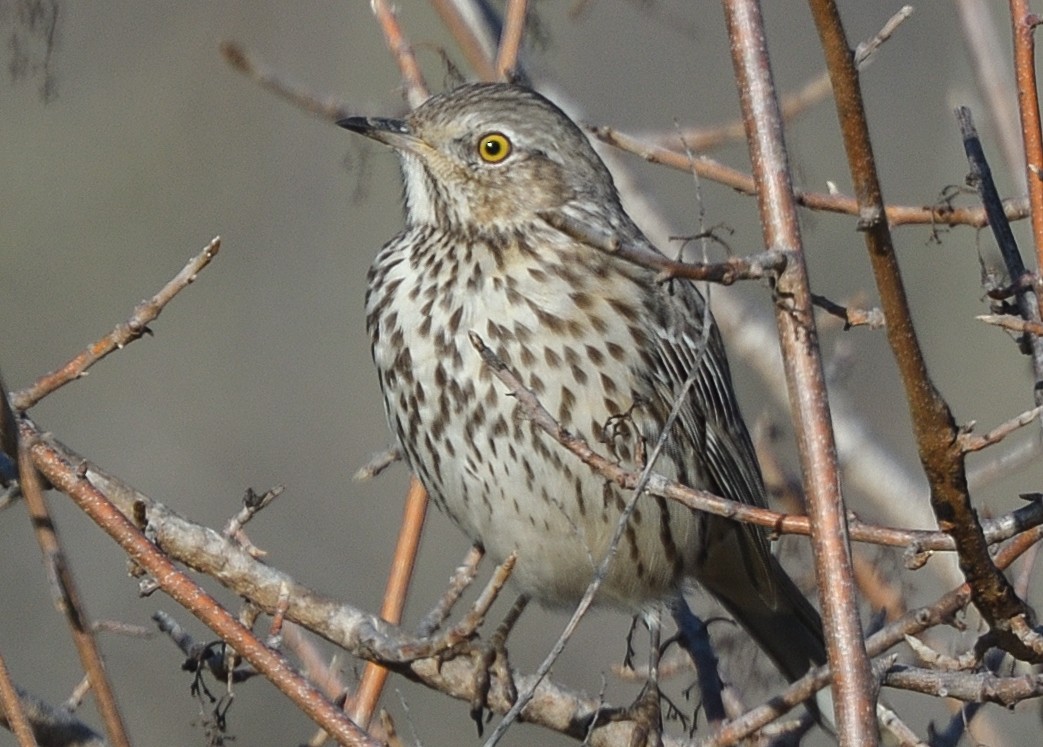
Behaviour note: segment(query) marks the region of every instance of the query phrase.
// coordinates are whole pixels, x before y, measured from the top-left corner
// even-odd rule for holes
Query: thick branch
[[[765,246],[783,250],[793,257],[778,280],[775,307],[793,423],[798,445],[803,481],[811,522],[816,575],[829,660],[834,672],[833,693],[838,735],[843,745],[873,745],[878,741],[874,702],[875,688],[857,608],[856,590],[825,382],[797,212],[760,8],[755,0],[725,0],[725,9],[734,67],[758,193],[758,200]]]
[[[887,334],[905,389],[921,460],[930,486],[931,504],[942,530],[952,534],[958,548],[960,567],[971,586],[975,604],[993,629],[1009,630],[1009,621],[1026,611],[1007,580],[993,567],[976,512],[971,505],[958,429],[950,409],[932,382],[917,338],[887,219],[869,134],[858,76],[834,0],[809,0],[831,74],[836,104],[855,190],[860,206],[860,227],[863,231],[887,324]],[[1011,635],[1003,639],[1017,655],[1033,659],[1037,656]]]

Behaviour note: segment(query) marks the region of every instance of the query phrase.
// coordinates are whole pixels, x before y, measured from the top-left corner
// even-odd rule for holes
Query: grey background
[[[125,319],[139,299],[151,295],[215,234],[225,242],[216,262],[151,325],[156,336],[136,342],[32,410],[35,420],[99,464],[199,522],[219,527],[236,511],[244,488],[286,484],[286,494],[248,527],[270,563],[311,585],[370,610],[378,609],[408,473],[400,465],[368,485],[351,482],[350,474],[389,441],[370,364],[362,310],[366,268],[378,247],[401,226],[397,165],[388,152],[296,110],[229,69],[217,55],[219,40],[235,39],[293,80],[344,99],[361,113],[403,112],[396,70],[365,2],[199,2],[64,4],[52,66],[57,94],[45,105],[36,80],[0,82],[0,321],[0,364],[11,389],[25,386]],[[714,3],[597,1],[578,20],[567,16],[569,3],[538,2],[542,32],[528,59],[534,77],[565,93],[586,121],[633,129],[670,130],[676,122],[709,125],[735,116],[738,109],[720,7]],[[1005,195],[1013,189],[974,86],[952,4],[924,3],[862,76],[886,198],[894,203],[927,204],[967,172],[951,106],[972,106]],[[899,251],[931,370],[960,418],[991,427],[1031,405],[1029,371],[1004,334],[972,319],[982,312],[976,243],[991,246],[991,236],[964,228],[932,241],[926,226],[897,232]],[[54,703],[63,700],[80,677],[75,654],[50,601],[37,549],[20,505],[0,515],[0,647],[17,682]],[[102,637],[103,649],[137,745],[201,744],[203,740],[179,655],[169,641]],[[147,625],[152,609],[167,609],[204,640],[208,632],[161,595],[140,601],[120,550],[61,496],[51,499],[91,615]],[[882,332],[831,329],[822,338],[828,356],[842,343],[854,357],[843,387],[905,468],[917,466],[902,396]],[[850,217],[803,214],[814,290],[841,302],[862,290],[875,302],[862,242]],[[851,191],[832,107],[827,101],[787,128],[797,183],[824,192],[828,179]],[[414,729],[426,745],[478,743],[464,706],[395,679],[385,698],[407,740]],[[793,90],[821,69],[822,59],[807,9],[800,3],[767,3],[769,41],[780,90]],[[306,720],[267,684],[242,685],[230,717],[237,744],[295,744],[312,732]],[[594,693],[622,655],[626,618],[605,611],[593,614],[554,671],[559,680]],[[431,514],[407,619],[415,622],[437,597],[467,544],[441,515]],[[646,226],[655,235],[694,233],[696,200],[691,177],[626,158],[622,161],[670,219],[670,226]],[[734,227],[731,245],[738,254],[761,249],[755,202],[718,186],[703,184],[709,223]],[[437,50],[451,41],[425,3],[401,2],[401,18],[434,89],[447,79]],[[515,665],[532,670],[556,636],[565,618],[536,610],[525,615],[511,647]],[[767,415],[788,429],[786,415],[741,361],[732,362],[749,419]],[[983,511],[1002,512],[1039,484],[1039,468],[990,486],[976,496]],[[842,5],[850,39],[872,36],[898,4],[847,2]],[[1036,717],[991,709],[998,736],[1008,739]],[[733,291],[749,299],[752,314],[771,315],[769,293],[753,282]],[[913,600],[927,601],[938,591],[928,576],[904,574]],[[921,698],[909,721],[919,728],[943,710]],[[545,732],[519,726],[508,743],[553,742]],[[713,154],[733,166],[749,167],[742,144]],[[760,658],[747,655],[729,662],[737,679]],[[871,519],[874,509],[851,490],[851,503]],[[12,31],[11,4],[5,4],[4,37]],[[609,690],[624,703],[634,687]]]

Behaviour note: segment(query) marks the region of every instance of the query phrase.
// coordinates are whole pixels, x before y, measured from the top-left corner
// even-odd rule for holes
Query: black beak
[[[341,127],[376,139],[381,140],[383,135],[401,135],[406,136],[410,135],[410,131],[405,121],[396,119],[358,116],[339,120],[335,123]]]

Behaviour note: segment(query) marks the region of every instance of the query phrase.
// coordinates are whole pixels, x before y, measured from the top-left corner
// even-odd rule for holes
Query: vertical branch
[[[825,634],[830,662],[835,675],[834,690],[838,733],[843,745],[876,745],[877,738],[872,676],[856,605],[855,584],[824,377],[792,185],[759,5],[755,0],[725,0],[725,8],[733,60],[755,177],[765,242],[768,247],[789,252],[792,259],[777,283],[776,315],[809,512]]]
[[[382,619],[396,625],[400,623],[419,545],[428,504],[426,492],[417,478],[413,475],[406,499],[406,504],[380,614]],[[367,729],[389,672],[386,668],[373,662],[367,662],[355,695],[351,711],[352,719],[363,729]]]
[[[493,40],[479,33],[478,29],[486,24],[487,19],[475,17],[475,3],[461,3],[457,0],[429,0],[432,6],[439,15],[443,24],[451,35],[470,66],[481,81],[495,81],[498,77],[494,61],[496,51],[493,45]]]
[[[1026,179],[1029,195],[1032,227],[1037,259],[1036,268],[1043,268],[1043,145],[1034,55],[1034,32],[1040,21],[1039,16],[1030,13],[1027,0],[1010,0],[1010,7],[1013,37],[1014,61],[1019,113],[1025,154]],[[1043,304],[1043,284],[1037,279],[1037,301]]]
[[[973,123],[970,110],[961,106],[956,113],[969,164],[971,179],[978,192],[989,219],[989,225],[996,240],[1008,274],[1015,289],[1018,310],[1022,318],[1030,322],[1039,322],[1039,305],[1032,284],[1023,282],[1027,272],[1009,221],[1003,211],[1002,206],[985,153]],[[1035,382],[1034,397],[1037,406],[1043,404],[1043,336],[1026,331],[1025,336],[1028,343],[1025,349],[1031,351]]]
[[[511,80],[514,76],[517,66],[519,53],[524,30],[528,6],[527,0],[511,0],[508,5],[495,66],[497,75],[502,80]]]
[[[870,139],[858,76],[835,0],[809,0],[831,77],[840,124],[859,207],[860,221],[887,324],[887,336],[905,388],[921,462],[930,486],[930,501],[940,528],[952,536],[957,547],[960,567],[971,588],[975,605],[1012,653],[1032,660],[1036,655],[1009,633],[1014,619],[1029,613],[1004,576],[994,566],[968,490],[964,458],[953,414],[931,379],[916,334],[887,219]]]
[[[988,0],[956,0],[955,5],[959,17],[969,61],[974,72],[979,96],[986,102],[987,115],[997,135],[1005,166],[1012,175],[1021,170],[1024,163],[1022,141],[1016,106],[1015,85],[1006,58],[1007,54],[999,29],[991,11],[992,3]],[[1014,182],[1024,189],[1024,173],[1014,176]]]

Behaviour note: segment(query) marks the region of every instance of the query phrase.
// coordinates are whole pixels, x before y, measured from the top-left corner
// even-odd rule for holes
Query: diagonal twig
[[[40,548],[53,585],[56,606],[65,617],[70,629],[70,633],[84,670],[88,677],[109,740],[114,747],[129,747],[130,741],[117,701],[89,620],[84,610],[80,594],[59,537],[57,529],[44,498],[41,481],[31,458],[28,445],[23,441],[19,451],[19,472],[22,491]]]
[[[138,305],[129,319],[115,328],[111,333],[93,343],[63,366],[41,377],[32,386],[11,394],[11,404],[16,410],[23,411],[31,407],[52,392],[69,382],[85,375],[88,369],[103,358],[149,332],[148,325],[157,318],[168,303],[182,290],[195,280],[199,272],[209,264],[220,248],[220,238],[215,238],[154,296]]]

